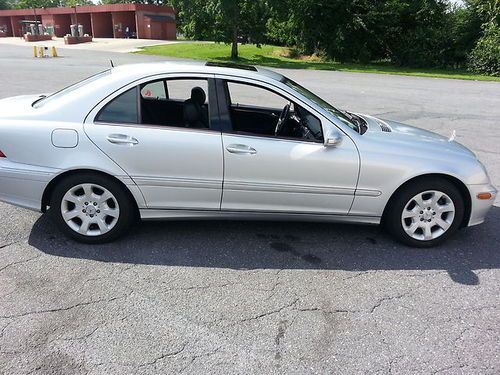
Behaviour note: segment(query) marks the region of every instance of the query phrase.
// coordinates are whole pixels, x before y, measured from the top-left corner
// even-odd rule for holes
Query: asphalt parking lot
[[[61,236],[45,216],[0,203],[0,374],[167,374],[171,373],[272,374],[498,374],[500,370],[500,203],[498,199],[485,224],[464,230],[440,248],[421,250],[399,246],[377,227],[310,223],[224,222],[153,222],[135,227],[127,237],[115,243],[98,246],[80,245]],[[497,188],[500,184],[500,83],[317,71],[288,71],[284,73],[343,108],[397,120],[448,135],[456,129],[458,141],[471,148],[485,164]],[[30,47],[0,45],[0,98],[28,93],[50,92],[107,67],[111,58],[117,64],[160,59],[149,56],[88,51],[66,50],[60,59],[33,60]]]

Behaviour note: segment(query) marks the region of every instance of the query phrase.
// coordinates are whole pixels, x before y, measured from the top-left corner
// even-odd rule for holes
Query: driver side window
[[[228,109],[230,115],[233,131],[240,134],[256,135],[316,142],[323,142],[321,123],[320,120],[303,108],[284,97],[266,88],[244,83],[227,81]]]

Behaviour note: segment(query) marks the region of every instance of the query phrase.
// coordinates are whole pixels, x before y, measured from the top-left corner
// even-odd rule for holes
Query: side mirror
[[[324,146],[327,147],[335,147],[339,145],[342,141],[342,137],[340,132],[334,129],[328,129],[325,131],[324,140]]]

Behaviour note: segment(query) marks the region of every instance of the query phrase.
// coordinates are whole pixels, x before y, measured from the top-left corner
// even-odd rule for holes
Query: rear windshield
[[[109,69],[91,76],[83,80],[69,86],[48,96],[43,96],[31,104],[35,108],[41,107],[47,103],[51,101],[56,100],[64,95],[65,95],[78,89],[83,86],[87,85],[105,76],[110,74],[111,70]]]

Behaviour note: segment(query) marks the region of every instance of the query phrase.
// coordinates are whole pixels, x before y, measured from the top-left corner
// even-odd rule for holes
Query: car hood
[[[450,137],[446,137],[427,130],[389,120],[382,120],[371,116],[358,114],[367,121],[368,127],[367,132],[363,134],[363,137],[371,138],[379,140],[389,146],[402,147],[406,151],[415,151],[421,154],[426,152],[430,155],[436,154],[441,155],[450,154],[460,154],[460,156],[466,156],[476,158],[476,155],[469,149],[454,140],[454,135],[450,134]]]

